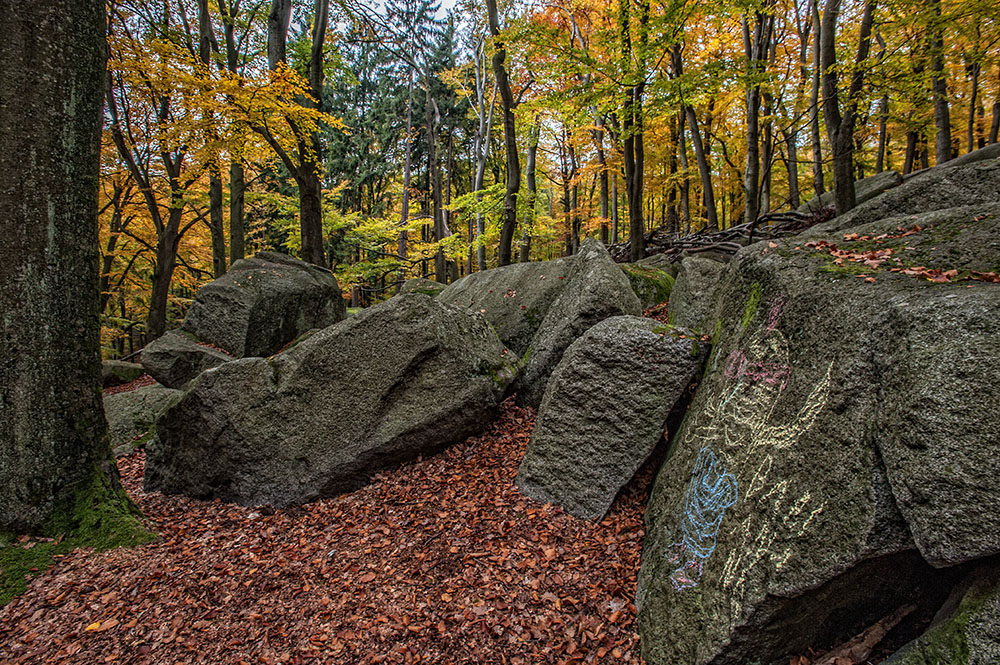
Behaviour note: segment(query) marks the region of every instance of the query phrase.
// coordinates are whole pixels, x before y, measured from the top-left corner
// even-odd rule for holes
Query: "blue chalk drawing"
[[[738,484],[734,475],[729,473],[710,448],[706,447],[700,450],[692,471],[692,476],[685,496],[684,511],[681,523],[682,536],[681,541],[672,545],[666,556],[669,563],[678,567],[669,575],[673,586],[679,591],[696,585],[700,579],[704,563],[714,552],[716,545],[716,538],[726,509],[735,504],[738,498]]]

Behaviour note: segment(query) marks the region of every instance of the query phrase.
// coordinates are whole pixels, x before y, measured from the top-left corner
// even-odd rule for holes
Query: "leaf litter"
[[[581,520],[521,495],[513,482],[534,422],[534,412],[506,402],[489,430],[435,456],[376,476],[370,485],[347,495],[278,510],[143,492],[143,451],[118,459],[122,482],[161,539],[142,547],[98,553],[78,550],[58,558],[55,566],[34,578],[25,593],[0,610],[0,663],[228,663],[469,663],[524,664],[641,663],[633,602],[643,531],[642,515],[652,480],[652,469],[644,469],[620,495],[608,515],[600,523]]]

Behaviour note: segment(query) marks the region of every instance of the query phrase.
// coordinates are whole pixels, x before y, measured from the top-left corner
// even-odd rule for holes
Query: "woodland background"
[[[658,227],[677,234],[724,228],[799,205],[832,188],[836,178],[855,180],[889,169],[909,173],[997,141],[1000,124],[1000,9],[985,0],[731,0],[709,3],[686,0],[563,0],[505,4],[461,0],[447,11],[429,0],[391,0],[383,6],[366,6],[354,0],[109,0],[109,52],[101,178],[102,338],[105,357],[126,356],[180,321],[198,286],[224,273],[234,260],[273,248],[331,267],[355,307],[392,296],[401,280],[418,275],[444,281],[511,261],[547,259],[574,253],[582,237],[598,234],[606,244],[629,243],[635,261],[647,232]]]

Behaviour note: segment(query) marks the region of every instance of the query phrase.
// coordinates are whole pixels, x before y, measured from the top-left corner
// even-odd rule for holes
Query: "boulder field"
[[[414,280],[397,296],[344,321],[334,305],[323,320],[287,314],[299,324],[257,336],[258,321],[228,299],[247,290],[247,281],[221,288],[173,339],[202,356],[171,355],[191,365],[171,380],[186,388],[168,396],[147,451],[146,489],[253,504],[287,505],[353,490],[379,470],[434,451],[482,430],[509,394],[538,409],[534,432],[515,481],[524,493],[586,519],[613,519],[613,499],[644,461],[663,458],[651,489],[636,596],[644,660],[651,665],[787,665],[795,656],[835,649],[857,635],[891,635],[891,665],[1000,663],[1000,380],[1000,164],[989,148],[978,157],[903,178],[889,175],[868,183],[874,193],[854,210],[794,236],[744,246],[729,262],[695,254],[617,266],[599,242],[587,239],[575,257],[478,272],[443,288]],[[642,308],[669,294],[668,324],[640,317]],[[214,316],[238,321],[232,342],[205,332]],[[250,339],[268,339],[247,358]]]

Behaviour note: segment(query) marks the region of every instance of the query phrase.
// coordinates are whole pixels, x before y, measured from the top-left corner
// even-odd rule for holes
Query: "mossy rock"
[[[620,267],[625,274],[637,297],[643,310],[668,301],[675,280],[673,276],[665,271],[638,263],[620,264]]]
[[[832,648],[902,605],[919,588],[938,582],[947,569],[1000,553],[1000,458],[1000,413],[984,406],[1000,400],[1000,285],[979,281],[940,284],[885,269],[872,282],[823,270],[833,257],[795,237],[745,247],[734,256],[708,316],[716,343],[698,391],[654,485],[647,508],[644,548],[638,582],[638,625],[646,661],[652,665],[692,664],[783,663],[810,648]],[[995,204],[871,222],[816,238],[847,248],[843,232],[888,236],[901,255],[916,254],[929,267],[970,271],[993,266],[1000,226]],[[925,229],[903,236],[896,227]]]
[[[955,588],[924,634],[906,645],[885,661],[883,665],[993,665],[1000,662],[1000,561],[995,557],[990,561],[979,565]]]
[[[145,371],[141,364],[116,360],[104,360],[102,363],[102,383],[105,388],[126,384],[139,378]]]

